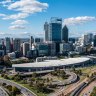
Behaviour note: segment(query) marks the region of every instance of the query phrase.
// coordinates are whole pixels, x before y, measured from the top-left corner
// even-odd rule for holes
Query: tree
[[[2,86],[6,86],[6,83],[2,83]]]
[[[37,75],[38,74],[34,72],[32,75],[33,78],[34,76],[34,79]]]
[[[29,84],[30,87],[34,86],[33,85],[33,81],[30,81]]]
[[[32,76],[31,81],[35,81],[35,78],[33,77]]]
[[[43,92],[44,90],[44,83],[38,82],[36,85],[37,90]]]
[[[73,73],[74,71],[75,73],[75,69],[76,70],[74,66],[72,68]]]
[[[12,89],[12,94],[15,96],[16,94],[20,94],[21,93],[19,89],[17,87],[13,86]]]
[[[3,61],[10,61],[10,57],[7,55],[5,55],[3,59],[5,60]]]
[[[50,81],[48,77],[47,77],[46,81],[47,80],[48,83]]]
[[[11,85],[7,85],[6,88],[10,91],[8,92],[12,91],[12,86]]]
[[[21,76],[20,75],[16,75],[14,78],[15,81],[20,81],[21,80]]]
[[[9,79],[6,73],[4,76],[4,79]]]
[[[2,72],[1,77],[4,77],[4,73],[3,74]]]

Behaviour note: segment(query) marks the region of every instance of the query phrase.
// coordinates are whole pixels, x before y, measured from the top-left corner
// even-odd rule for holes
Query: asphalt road
[[[8,85],[14,86],[21,90],[21,93],[25,95],[23,96],[38,96],[35,94],[31,91],[23,86],[20,85],[16,83],[9,80],[3,79],[0,78],[0,83],[6,83]],[[1,94],[0,96],[2,96]]]
[[[61,86],[64,85],[70,84],[75,82],[77,79],[77,75],[74,73],[69,71],[65,71],[66,73],[66,74],[70,75],[69,78],[63,81],[59,81],[51,83],[54,84],[52,85],[56,84],[60,86],[61,84]]]
[[[6,92],[1,86],[0,89],[0,96],[9,96]]]
[[[74,83],[77,79],[77,75],[75,73],[68,71],[66,71],[66,74],[70,75],[70,77],[64,81],[62,82],[54,82],[57,83],[59,85],[64,85]],[[65,89],[65,87],[63,87],[60,91],[47,95],[50,96],[58,96],[59,94],[63,94],[62,93]]]
[[[85,90],[82,90],[79,96],[90,96],[90,95],[92,92],[94,88],[95,86],[96,88],[96,81],[93,81],[93,82],[89,84],[86,88],[83,89]]]

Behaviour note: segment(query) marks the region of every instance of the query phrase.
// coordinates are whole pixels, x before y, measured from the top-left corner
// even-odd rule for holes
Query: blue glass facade
[[[38,52],[38,56],[47,56],[48,54],[48,45],[47,44],[39,43],[41,44],[37,44],[37,47],[36,45]]]
[[[61,39],[62,35],[62,19],[54,18],[52,18],[49,26],[50,26],[49,31],[49,35],[50,41],[59,42],[61,42],[62,37]]]
[[[51,23],[50,26],[51,29],[50,30],[51,35],[50,33],[51,36],[51,41],[61,41],[61,31],[62,27],[61,24],[55,23]]]

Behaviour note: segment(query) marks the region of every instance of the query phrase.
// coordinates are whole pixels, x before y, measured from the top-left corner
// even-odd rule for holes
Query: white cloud
[[[3,14],[0,14],[0,17],[5,17],[7,15]]]
[[[13,25],[21,25],[29,23],[25,20],[17,20],[11,23]]]
[[[15,2],[9,5],[8,8],[9,10],[13,10],[22,12],[27,13],[31,13],[42,12],[43,10],[48,8],[48,4],[46,3],[40,3],[39,1],[35,0],[21,0],[16,2]]]
[[[42,3],[36,0],[25,0],[15,1],[13,2],[10,0],[4,2],[10,2],[12,3],[7,4],[9,5],[4,7],[7,7],[8,10],[16,11],[17,13],[18,14],[6,15],[7,16],[2,19],[20,19],[28,17],[31,13],[32,14],[39,12],[43,12],[42,11],[47,9],[48,8],[48,4],[46,3]]]
[[[27,13],[19,13],[15,14],[3,17],[2,19],[4,20],[11,19],[21,19],[25,18],[29,16]]]
[[[23,26],[28,23],[26,20],[17,20],[11,23],[13,25],[8,28],[12,30],[24,29],[27,27]]]
[[[8,28],[12,30],[24,29],[27,28],[25,26],[21,25],[13,25]]]
[[[12,0],[1,0],[0,3],[0,5],[3,5],[3,7],[6,7],[14,1]]]
[[[96,20],[96,17],[86,16],[80,16],[78,17],[77,17],[73,18],[75,17],[64,19],[64,22],[63,23],[67,25],[72,25],[85,23],[87,22]]]
[[[32,14],[40,12],[42,12],[48,8],[48,4],[47,3],[43,3],[37,0],[16,0],[18,1],[14,0],[1,0],[0,3],[0,7],[1,5],[8,10],[13,10],[11,11],[15,13],[11,14],[1,14],[0,16],[1,16],[3,20],[16,20],[11,23],[13,25],[8,28],[11,29],[13,30],[16,29],[25,29],[25,26],[22,24],[27,24],[27,21],[21,19],[24,19],[31,15]]]
[[[1,4],[7,4],[12,2],[12,0],[1,0],[0,3]]]

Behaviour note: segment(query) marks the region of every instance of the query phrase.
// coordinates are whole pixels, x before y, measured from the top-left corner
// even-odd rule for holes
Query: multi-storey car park
[[[30,63],[18,64],[13,64],[12,67],[13,67],[15,71],[29,72],[42,71],[53,70],[58,68],[62,69],[76,67],[80,67],[89,66],[90,64],[90,58],[84,57],[79,57],[77,58],[70,58],[64,59],[50,60],[46,60],[39,62]]]

